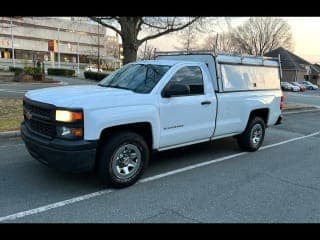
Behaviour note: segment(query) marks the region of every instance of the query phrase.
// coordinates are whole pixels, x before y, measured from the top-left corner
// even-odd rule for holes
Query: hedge
[[[48,75],[65,76],[75,76],[75,70],[71,69],[55,68],[48,68],[47,71]]]
[[[27,74],[31,75],[36,74],[40,74],[41,72],[41,68],[37,67],[24,67],[24,72]]]
[[[85,70],[84,75],[86,79],[90,79],[94,80],[99,81],[103,79],[109,75],[109,74],[97,72],[86,71]]]
[[[24,69],[23,68],[15,67],[10,66],[9,69],[10,72],[14,72],[16,74],[14,75],[18,75],[23,72],[24,72]]]

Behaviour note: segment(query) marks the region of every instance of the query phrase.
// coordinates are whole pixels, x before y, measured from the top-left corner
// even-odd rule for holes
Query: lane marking
[[[142,179],[139,181],[137,182],[142,183],[149,182],[155,180],[172,175],[190,170],[204,166],[219,162],[223,161],[240,156],[248,154],[248,152],[242,152],[240,153],[231,155],[223,157],[216,159],[210,160],[206,162],[203,162],[198,164],[192,165],[178,169],[164,173],[160,174],[150,177]]]
[[[101,191],[100,191],[84,195],[70,199],[63,201],[47,205],[33,209],[30,210],[17,213],[3,217],[0,217],[0,222],[8,220],[13,220],[31,215],[37,214],[43,212],[48,211],[48,210],[60,207],[67,205],[85,200],[107,194],[112,192],[112,190],[103,190]]]
[[[16,93],[21,93],[22,94],[27,92],[29,90],[18,90],[4,89],[0,89],[1,92]]]
[[[0,146],[0,148],[4,148],[16,146],[21,146],[26,144],[20,143],[19,144],[15,144],[9,145]]]
[[[315,132],[311,134],[299,137],[294,138],[280,142],[279,143],[271,144],[261,147],[260,148],[258,151],[266,149],[277,146],[291,142],[307,138],[312,137],[316,135],[320,134],[320,131],[316,132]]]
[[[22,218],[30,215],[34,215],[43,212],[60,207],[61,207],[92,198],[107,194],[113,192],[113,190],[103,190],[84,195],[66,200],[51,204],[43,206],[29,210],[20,212],[2,217],[0,217],[0,222]],[[192,165],[164,173],[142,179],[138,183],[138,184],[152,181],[172,175],[183,172],[191,170],[197,168],[215,163],[220,162],[240,156],[245,155],[250,153],[248,151],[239,153],[223,157]],[[271,144],[260,148],[259,151],[262,150],[274,147],[285,144],[291,142],[307,138],[320,134],[320,131],[311,134],[302,136],[279,142],[280,143]]]
[[[240,156],[248,154],[250,152],[242,152],[240,153],[231,155],[212,160],[206,161],[208,162],[203,162],[198,164],[192,165],[186,167],[171,171],[161,174],[143,179],[138,182],[142,183],[151,181],[162,178],[168,176],[194,169],[200,167],[204,166],[223,161]],[[277,146],[302,139],[314,136],[318,134],[320,134],[320,131],[307,135],[283,141],[278,143],[267,145],[263,147],[261,147],[258,151],[269,148]]]

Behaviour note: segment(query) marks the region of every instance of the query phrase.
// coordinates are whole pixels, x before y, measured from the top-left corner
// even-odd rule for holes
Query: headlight
[[[56,110],[55,120],[57,121],[64,122],[72,122],[79,121],[83,119],[83,115],[82,112],[78,112],[63,110]]]
[[[78,128],[62,126],[58,126],[60,127],[57,127],[57,136],[61,138],[72,139],[79,139],[83,137],[83,128]]]

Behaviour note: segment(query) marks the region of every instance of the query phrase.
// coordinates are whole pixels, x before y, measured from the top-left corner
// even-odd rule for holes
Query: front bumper
[[[74,141],[57,139],[50,140],[40,137],[33,133],[26,127],[24,121],[21,125],[21,134],[22,138],[25,143],[27,149],[32,156],[39,161],[50,167],[64,171],[71,172],[84,172],[88,171],[93,170],[95,162],[96,155],[97,141],[90,141],[80,140]]]

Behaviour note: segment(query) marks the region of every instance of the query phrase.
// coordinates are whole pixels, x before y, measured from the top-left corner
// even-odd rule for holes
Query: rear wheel
[[[237,137],[237,141],[239,146],[242,150],[249,151],[255,151],[259,149],[263,142],[265,134],[265,124],[264,120],[260,117],[252,117],[249,121],[245,131],[240,135]]]
[[[103,183],[116,188],[121,188],[129,186],[133,184],[140,178],[144,171],[148,163],[149,159],[149,149],[144,139],[139,135],[133,132],[124,132],[120,133],[117,133],[111,136],[103,144],[102,142],[101,150],[98,157],[98,175],[100,179]]]

